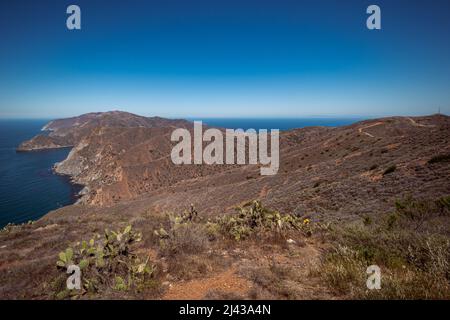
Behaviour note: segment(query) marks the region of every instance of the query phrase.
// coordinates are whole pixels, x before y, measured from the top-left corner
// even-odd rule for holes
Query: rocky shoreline
[[[89,187],[82,184],[74,179],[72,175],[61,172],[58,169],[58,165],[60,162],[59,163],[55,163],[52,168],[52,173],[56,175],[60,176],[66,179],[71,185],[76,187],[78,191],[75,193],[75,197],[78,199],[73,203],[74,205],[83,203],[83,197],[89,193]]]
[[[84,197],[88,195],[90,190],[87,184],[83,181],[77,178],[77,171],[72,167],[66,164],[70,159],[73,149],[73,147],[68,156],[62,161],[54,164],[53,169],[54,174],[55,174],[69,178],[71,184],[77,185],[81,187],[81,190],[77,193],[78,199],[75,204],[84,203]]]
[[[51,138],[47,136],[45,136],[39,135],[28,141],[22,143],[16,148],[16,152],[26,152],[39,151],[55,149],[68,148],[72,148],[73,146],[72,144],[68,144],[60,143]]]

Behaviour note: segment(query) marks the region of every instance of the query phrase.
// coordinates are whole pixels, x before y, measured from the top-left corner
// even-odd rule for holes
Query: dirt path
[[[375,136],[367,132],[363,131],[363,130],[376,126],[384,124],[383,122],[376,122],[376,123],[369,125],[366,126],[358,129],[358,132],[366,135],[372,138],[375,138]]]
[[[418,123],[413,119],[409,117],[406,117],[411,123],[413,126],[420,127],[436,127],[433,125],[427,125]]]
[[[197,279],[173,284],[164,295],[163,300],[181,300],[185,299],[192,300],[198,300],[203,299],[208,292],[211,291],[217,290],[223,293],[229,293],[235,295],[245,295],[251,287],[251,282],[237,275],[236,268],[233,267],[212,277],[201,279]]]
[[[176,282],[171,285],[163,296],[162,300],[198,300],[207,298],[209,292],[217,292],[222,296],[228,295],[234,297],[248,297],[252,289],[259,288],[259,290],[270,292],[272,288],[264,287],[258,287],[258,283],[245,278],[250,274],[257,272],[256,274],[274,276],[271,266],[275,265],[278,266],[278,270],[289,270],[290,275],[288,279],[277,278],[277,282],[273,282],[273,286],[289,288],[295,294],[297,299],[329,299],[333,297],[324,286],[319,281],[318,277],[311,274],[311,270],[319,263],[321,254],[319,249],[314,242],[308,241],[302,245],[292,244],[289,250],[278,252],[261,248],[256,246],[251,246],[244,250],[239,249],[240,254],[244,255],[233,266],[221,272],[209,277],[187,281]],[[277,294],[275,289],[275,296],[271,296],[272,292],[264,298],[280,298]],[[300,243],[300,239],[296,239]]]
[[[364,130],[369,128],[384,124],[384,122],[377,122],[360,128],[358,130],[359,133],[364,134],[372,138],[377,138],[372,134],[364,131]],[[415,120],[409,117],[406,117],[406,119],[408,119],[413,126],[418,127],[426,127],[431,128],[436,126],[433,125],[429,125],[417,123]]]

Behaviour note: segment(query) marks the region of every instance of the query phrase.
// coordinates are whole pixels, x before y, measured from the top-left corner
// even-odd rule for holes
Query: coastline
[[[17,153],[36,152],[41,152],[54,150],[59,149],[71,148],[70,149],[74,147],[73,145],[66,145],[64,146],[56,146],[48,147],[32,148],[28,149],[17,147],[16,146],[15,150]]]
[[[92,148],[87,148],[88,152],[79,153],[80,151],[89,146],[91,141],[85,139],[72,146],[48,146],[28,150],[18,151],[16,152],[31,152],[35,153],[61,149],[71,148],[69,152],[63,159],[52,164],[52,174],[62,177],[71,185],[73,192],[70,205],[84,203],[103,205],[110,204],[125,199],[129,200],[146,192],[157,191],[158,185],[154,188],[149,181],[155,181],[159,177],[150,175],[140,180],[133,180],[137,185],[141,184],[142,188],[137,188],[137,192],[128,194],[129,190],[127,185],[121,185],[122,178],[125,173],[123,169],[119,166],[115,167],[109,167],[110,173],[103,171],[105,163],[89,163],[90,159],[97,154],[98,150],[95,149],[95,141]],[[284,130],[283,136],[288,137],[292,135],[298,135],[300,131],[305,133],[312,132],[308,135],[314,136],[323,131],[323,134],[330,129],[356,131],[357,135],[363,134],[372,140],[375,137],[363,130],[367,128],[366,123],[374,122],[374,131],[381,120],[387,124],[392,124],[394,120],[398,122],[399,127],[404,127],[408,130],[417,126],[411,125],[410,117],[388,117],[377,120],[367,119],[362,120],[348,124],[333,126],[305,126]],[[113,164],[120,152],[112,150],[103,155],[108,164]],[[103,181],[102,179],[109,179],[117,184],[106,190],[101,188],[101,194],[96,192]],[[115,131],[121,128],[111,127],[111,136],[104,133],[106,137],[110,137],[109,143],[121,143],[115,140]],[[291,139],[290,143],[298,142],[298,139]],[[150,155],[145,161],[153,161]],[[432,120],[424,120],[426,123]],[[232,127],[237,125],[235,124],[227,127]],[[353,129],[359,126],[359,130]],[[371,132],[374,134],[379,135],[379,133]],[[95,139],[97,135],[91,136]],[[275,119],[273,124],[277,124]],[[91,130],[96,130],[94,126]],[[143,130],[139,128],[139,133]],[[196,173],[192,173],[193,178]],[[170,185],[165,185],[165,187],[170,187]],[[125,143],[124,147],[129,146]],[[98,180],[92,180],[93,177]],[[73,130],[77,129],[76,125]],[[153,148],[150,144],[149,148]]]
[[[88,187],[87,186],[75,181],[72,175],[68,174],[61,173],[57,171],[57,165],[62,162],[58,162],[54,163],[51,170],[53,175],[63,178],[71,187],[74,191],[71,197],[73,201],[74,202],[68,205],[73,205],[79,203],[82,197],[88,189]],[[63,160],[64,162],[67,158]]]
[[[55,171],[53,166],[52,170],[52,174],[62,178],[66,183],[70,185],[71,189],[75,192],[72,192],[71,197],[72,203],[65,205],[68,206],[78,204],[81,199],[83,191],[87,188],[87,187],[74,181],[70,175],[61,174]],[[41,218],[48,214],[48,212],[41,216]]]

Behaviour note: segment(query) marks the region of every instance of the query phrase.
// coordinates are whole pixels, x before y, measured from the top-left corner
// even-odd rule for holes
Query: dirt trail
[[[363,131],[366,129],[384,124],[384,122],[377,122],[360,128],[358,130],[359,133],[364,134],[372,138],[376,138],[373,134]],[[434,125],[428,125],[419,123],[410,117],[405,117],[405,119],[409,120],[410,124],[416,127],[426,127],[431,128],[436,126]]]
[[[251,287],[251,282],[243,278],[238,275],[235,267],[233,267],[212,277],[201,279],[197,279],[173,284],[164,295],[163,300],[182,300],[186,299],[191,300],[198,300],[203,299],[208,292],[213,290],[217,290],[224,293],[230,293],[234,295],[245,295]]]
[[[376,123],[362,127],[358,129],[358,132],[366,135],[370,137],[375,138],[375,136],[367,132],[366,132],[362,130],[366,129],[376,126],[384,124],[384,122],[376,122]]]
[[[413,119],[409,117],[406,117],[406,119],[408,119],[411,123],[413,126],[422,127],[436,127],[433,125],[427,125],[418,123]]]
[[[303,244],[291,244],[288,251],[277,252],[256,246],[250,246],[244,251],[237,249],[242,255],[240,259],[231,267],[221,272],[209,277],[173,283],[168,289],[162,299],[165,300],[197,300],[204,299],[208,293],[216,291],[222,294],[240,297],[248,297],[251,290],[255,288],[256,283],[246,278],[245,274],[251,273],[250,270],[261,269],[262,272],[270,270],[272,264],[290,271],[294,273],[292,280],[279,279],[278,286],[289,286],[298,299],[329,299],[333,297],[324,286],[319,282],[317,277],[310,274],[311,269],[318,265],[321,255],[320,250],[314,241],[308,241]],[[297,243],[302,242],[298,238]],[[268,287],[263,290],[270,290]]]

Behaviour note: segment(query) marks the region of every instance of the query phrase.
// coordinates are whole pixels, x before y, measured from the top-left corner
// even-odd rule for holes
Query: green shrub
[[[208,237],[210,241],[211,241],[215,240],[219,238],[221,233],[220,234],[221,229],[220,225],[217,223],[208,221],[205,226],[205,230]]]
[[[219,224],[223,233],[237,241],[245,239],[254,234],[258,234],[258,236],[264,236],[274,232],[281,233],[290,230],[299,230],[306,231],[309,227],[309,219],[306,219],[302,222],[301,218],[288,214],[282,214],[276,211],[263,207],[260,201],[253,201],[238,208],[236,214],[224,216],[218,220],[218,225]]]
[[[442,197],[436,200],[422,199],[415,199],[410,195],[402,199],[395,202],[396,213],[403,222],[407,222],[411,223],[416,231],[420,229],[426,221],[437,216],[447,216],[450,212],[450,196]]]
[[[141,241],[141,234],[133,231],[131,226],[127,226],[123,231],[113,231],[105,230],[103,238],[99,235],[87,241],[81,241],[59,253],[56,265],[59,270],[66,276],[67,268],[71,265],[77,265],[80,269],[82,273],[82,286],[81,290],[69,290],[63,286],[58,287],[60,291],[56,292],[55,298],[77,297],[87,294],[94,294],[101,290],[105,290],[109,288],[120,290],[134,289],[138,290],[142,289],[145,281],[153,276],[155,266],[149,263],[149,258],[143,260],[131,252],[131,244]]]

